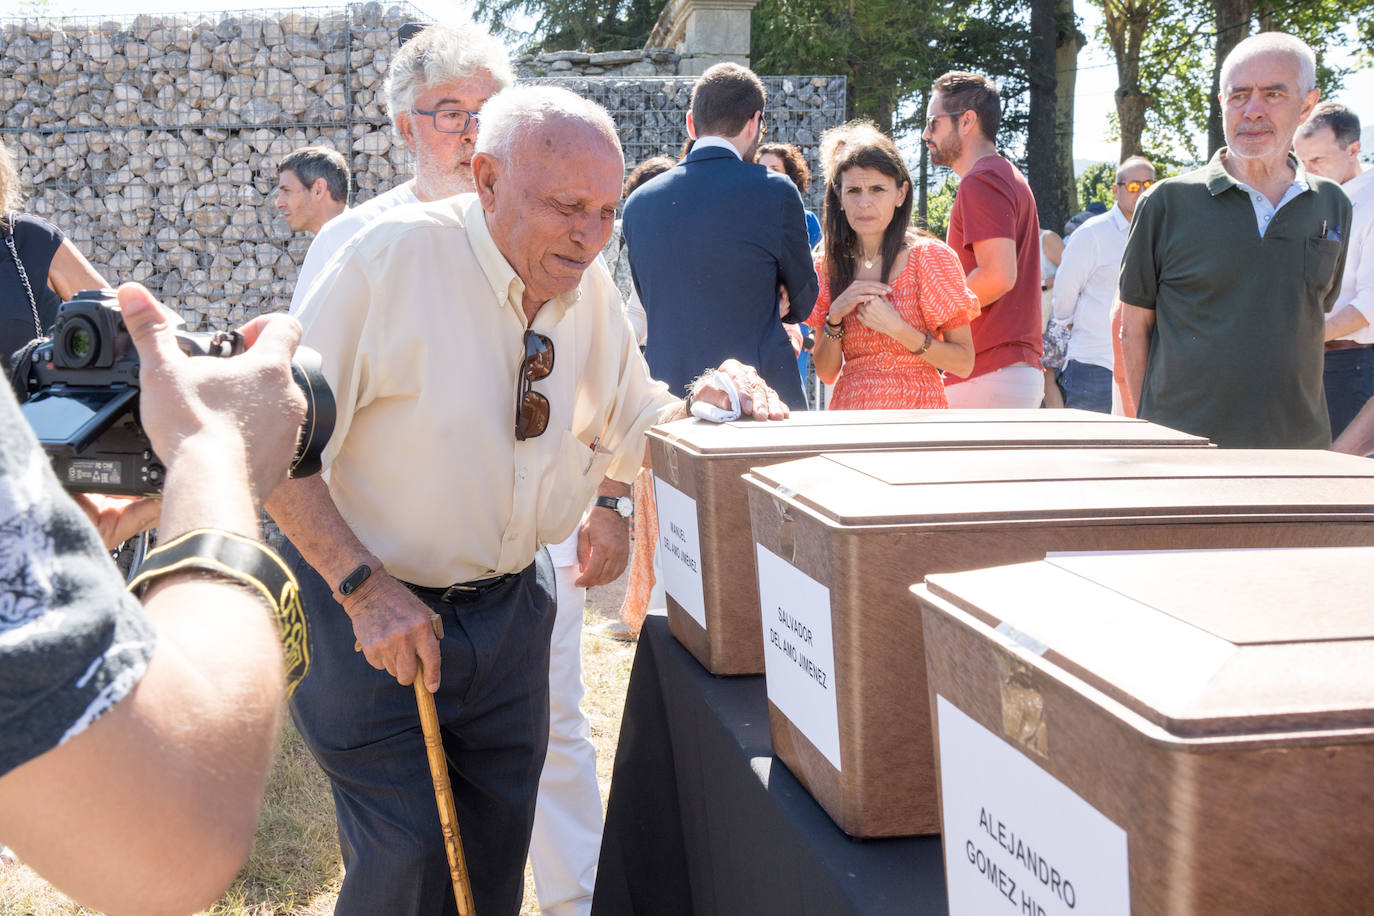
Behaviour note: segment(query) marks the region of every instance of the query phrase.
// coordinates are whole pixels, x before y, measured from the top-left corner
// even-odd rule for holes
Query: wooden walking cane
[[[475,907],[459,829],[456,808],[448,776],[448,766],[440,734],[438,718],[433,696],[425,685],[423,664],[420,664],[414,684],[416,699],[436,800],[459,916],[475,916]],[[430,618],[436,637],[442,639],[443,631],[441,617],[435,614]]]
[[[419,662],[414,688],[430,772],[434,788],[440,823],[444,839],[459,916],[475,916],[475,909],[467,867],[461,841],[455,804],[448,775],[447,763],[440,734],[437,712],[432,694],[425,685],[423,664]],[[437,614],[432,614],[430,620],[436,639],[443,639],[442,618]],[[355,642],[354,652],[362,651],[361,643]]]

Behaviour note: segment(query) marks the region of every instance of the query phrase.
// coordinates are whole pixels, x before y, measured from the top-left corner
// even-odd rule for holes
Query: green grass
[[[205,913],[209,916],[324,916],[332,912],[342,875],[331,797],[327,781],[287,719],[250,857],[239,877],[221,899]],[[598,777],[604,802],[608,793],[624,698],[635,647],[584,629],[583,662],[587,693],[583,703],[598,753]],[[0,916],[101,916],[96,912],[74,904],[29,869],[19,865],[0,868]],[[523,916],[538,916],[533,884],[527,868]],[[590,610],[586,620],[591,625],[603,619]]]

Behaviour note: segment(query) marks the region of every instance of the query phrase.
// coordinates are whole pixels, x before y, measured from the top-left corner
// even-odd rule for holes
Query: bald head
[[[607,242],[612,231],[623,175],[623,158],[613,122],[602,107],[565,90],[542,86],[521,86],[502,91],[487,103],[472,170],[491,235],[499,250],[525,284],[523,308],[530,319],[547,300],[571,291]]]
[[[482,128],[475,151],[501,161],[509,161],[540,146],[545,148],[572,137],[599,138],[607,151],[620,160],[623,171],[623,155],[614,122],[607,111],[597,103],[558,87],[521,85],[506,89],[491,98],[483,109]]]

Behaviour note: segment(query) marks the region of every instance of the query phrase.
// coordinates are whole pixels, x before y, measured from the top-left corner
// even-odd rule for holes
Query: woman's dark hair
[[[843,154],[836,162],[826,188],[823,210],[824,245],[827,279],[832,300],[852,283],[856,272],[854,258],[859,253],[857,235],[850,225],[841,205],[840,197],[845,173],[854,167],[871,169],[893,179],[899,190],[905,182],[907,189],[904,200],[896,209],[883,237],[881,277],[886,280],[904,244],[920,236],[919,232],[912,227],[913,197],[910,175],[898,150],[887,136],[847,139]]]
[[[676,163],[668,156],[655,156],[640,163],[631,171],[624,184],[622,197],[628,198],[633,191],[652,178],[673,168]]]
[[[804,194],[809,186],[810,180],[810,171],[800,150],[794,145],[782,143],[768,143],[760,146],[755,157],[756,163],[765,155],[772,155],[777,157],[782,161],[785,173],[797,188],[798,192]]]

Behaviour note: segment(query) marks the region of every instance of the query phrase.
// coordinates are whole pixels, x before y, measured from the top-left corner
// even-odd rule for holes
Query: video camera
[[[50,338],[37,338],[16,355],[10,378],[22,411],[49,457],[57,476],[67,491],[136,496],[159,496],[165,481],[165,469],[144,432],[139,417],[139,358],[111,289],[82,291],[59,307]],[[291,365],[293,378],[306,397],[307,409],[300,440],[288,474],[292,477],[308,477],[321,469],[321,454],[334,428],[335,400],[321,372],[320,354],[300,346]],[[238,331],[176,333],[181,350],[191,356],[230,357],[245,351],[244,339]]]

